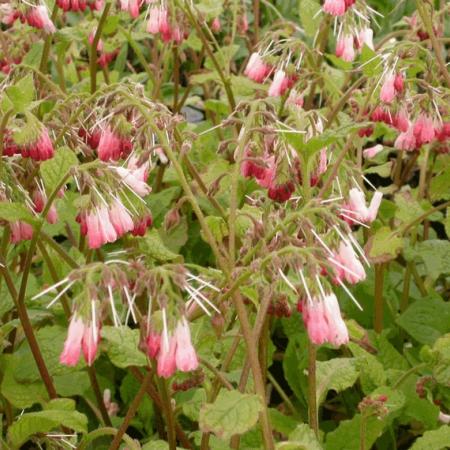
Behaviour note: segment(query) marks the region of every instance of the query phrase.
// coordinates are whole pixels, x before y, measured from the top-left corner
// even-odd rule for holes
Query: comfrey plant
[[[295,6],[276,1],[220,1],[58,0],[54,3],[27,0],[0,3],[0,326],[2,357],[0,367],[1,428],[0,448],[212,449],[297,448],[336,450],[447,448],[450,409],[448,280],[450,93],[448,54],[449,4],[438,1],[300,0]]]

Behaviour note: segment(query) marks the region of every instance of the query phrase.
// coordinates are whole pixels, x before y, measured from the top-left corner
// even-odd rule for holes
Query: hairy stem
[[[308,408],[309,426],[318,437],[319,426],[318,415],[316,379],[316,365],[317,349],[315,345],[308,339]]]

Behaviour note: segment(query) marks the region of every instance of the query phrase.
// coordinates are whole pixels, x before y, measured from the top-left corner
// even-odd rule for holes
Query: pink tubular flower
[[[157,372],[158,376],[165,378],[169,378],[175,373],[176,369],[176,352],[177,342],[174,336],[170,336],[168,344],[164,338],[159,352],[157,364]]]
[[[355,52],[353,44],[354,44],[354,39],[352,35],[344,35],[339,38],[336,47],[336,56],[342,59],[347,62],[352,62],[355,58]]]
[[[407,113],[403,107],[395,116],[393,121],[394,123],[392,124],[396,127],[395,128],[402,132],[406,132],[408,129],[410,125],[409,119]]]
[[[289,80],[284,70],[278,69],[275,73],[274,78],[269,88],[268,93],[269,96],[276,97],[283,95],[288,87]]]
[[[11,234],[11,243],[16,243],[20,242],[24,240],[31,240],[33,235],[33,230],[32,226],[25,222],[19,221],[15,222],[10,222]]]
[[[40,191],[36,190],[33,194],[34,209],[37,213],[41,213],[44,209],[47,202],[46,196]],[[55,206],[53,202],[47,214],[46,218],[48,223],[53,224],[57,223],[58,219],[58,214]]]
[[[91,325],[85,326],[81,344],[84,357],[85,360],[88,365],[91,366],[96,356],[98,348],[98,344],[100,339],[100,330],[98,326],[96,330],[93,329],[94,325],[90,324]]]
[[[414,137],[413,127],[410,125],[406,132],[404,132],[400,133],[396,140],[394,144],[394,147],[400,150],[411,151],[415,151],[418,147],[415,136]]]
[[[22,157],[30,157],[36,161],[43,161],[52,158],[54,154],[54,149],[47,130],[44,126],[40,127],[39,134],[35,140],[23,146],[20,146],[20,150]]]
[[[328,13],[334,16],[343,16],[346,11],[346,5],[345,0],[325,0],[323,7],[324,12]]]
[[[374,221],[378,212],[379,207],[382,199],[382,193],[378,191],[375,192],[370,204],[368,208],[366,205],[365,194],[361,189],[357,188],[352,188],[349,192],[349,199],[345,207],[346,213],[352,218],[354,218],[358,221],[365,223],[370,223]]]
[[[184,372],[192,371],[198,368],[199,363],[197,355],[191,341],[191,336],[189,326],[184,316],[179,322],[176,329],[174,337],[176,340],[176,365],[178,369]]]
[[[333,266],[336,278],[341,281],[346,281],[351,284],[355,284],[366,279],[366,272],[349,242],[340,241],[338,253],[334,255],[334,260],[340,264],[330,261]]]
[[[94,249],[99,248],[106,243],[115,241],[118,237],[116,230],[110,220],[107,207],[103,205],[90,211],[85,217],[85,229],[88,240],[88,244],[89,248]]]
[[[422,113],[419,116],[414,124],[413,129],[413,134],[416,139],[417,147],[419,147],[426,143],[431,142],[435,137],[435,131],[433,122],[427,115]]]
[[[150,331],[146,340],[147,353],[149,357],[150,358],[155,359],[157,356],[160,350],[161,344],[161,335],[155,331],[151,330]]]
[[[286,103],[289,104],[294,105],[300,108],[302,108],[304,103],[303,95],[299,93],[298,93],[296,89],[292,89],[289,94],[289,96]]]
[[[109,211],[109,218],[116,232],[118,237],[120,237],[134,228],[134,224],[132,219],[126,208],[124,206],[119,200],[115,200],[110,206]]]
[[[146,182],[145,172],[145,168],[141,168],[132,170],[124,167],[116,167],[115,169],[124,184],[131,190],[141,196],[147,195],[151,192],[151,188]]]
[[[378,144],[374,146],[363,150],[363,154],[364,158],[368,159],[374,157],[384,149],[383,145],[379,144]]]
[[[64,348],[61,354],[59,359],[61,364],[69,366],[76,366],[79,360],[81,351],[81,345],[86,329],[85,325],[82,320],[74,314],[71,319],[69,326],[66,340],[64,344]]]
[[[329,335],[329,327],[325,311],[323,302],[317,299],[313,299],[312,301],[307,301],[302,304],[302,316],[310,341],[318,346],[328,341],[327,340]]]
[[[103,130],[102,130],[97,150],[98,155],[101,161],[119,160],[121,151],[121,140],[117,133],[113,132],[110,127],[107,127]]]
[[[393,73],[389,73],[385,78],[380,92],[380,100],[388,104],[392,103],[396,95],[396,90],[394,85],[395,81],[395,76]]]
[[[43,5],[39,5],[29,9],[26,15],[26,20],[29,25],[39,29],[43,29],[45,32],[50,34],[56,32],[56,29],[48,14],[47,6]]]
[[[334,293],[331,293],[324,296],[324,309],[327,320],[329,327],[327,340],[332,344],[338,346],[349,343],[349,337],[347,327],[345,323],[342,318],[338,302],[336,297]]]
[[[150,213],[134,221],[134,227],[131,231],[132,236],[141,236],[141,237],[145,235],[147,229],[151,227],[153,223],[153,219]]]
[[[154,34],[156,34],[159,32],[160,14],[160,9],[157,7],[151,7],[149,11],[149,18],[147,24],[147,32]]]
[[[373,30],[370,28],[362,28],[356,38],[356,41],[358,49],[362,49],[362,48],[364,44],[371,49],[374,50],[373,37]]]
[[[262,83],[267,76],[270,72],[270,68],[263,60],[261,56],[257,51],[251,54],[244,72],[245,75],[252,80],[258,83]]]
[[[217,17],[215,18],[214,18],[211,24],[211,30],[214,32],[220,32],[221,28],[221,23],[219,18]]]

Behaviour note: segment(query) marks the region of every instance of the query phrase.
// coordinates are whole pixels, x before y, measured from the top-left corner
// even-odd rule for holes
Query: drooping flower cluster
[[[340,16],[344,15],[349,8],[355,4],[356,0],[325,0],[323,7],[324,12],[328,13],[334,16]]]
[[[147,352],[149,357],[157,360],[157,372],[159,376],[166,378],[170,377],[178,370],[185,372],[196,370],[199,364],[198,358],[195,350],[192,344],[190,331],[188,323],[184,316],[178,322],[174,332],[170,334],[168,332],[162,336],[154,331],[150,331],[146,340]]]
[[[49,16],[47,6],[42,4],[35,6],[29,8],[25,16],[25,18],[28,24],[33,27],[44,30],[46,33],[51,34],[56,32],[56,28]]]
[[[26,129],[11,133],[11,131],[7,130],[4,135],[4,149],[3,154],[7,156],[13,156],[20,153],[23,158],[29,157],[36,161],[44,161],[53,157],[54,155],[54,148],[46,127],[33,121],[33,124],[26,125]]]
[[[168,42],[173,41],[179,44],[181,43],[184,37],[184,33],[179,23],[172,24],[170,21],[169,9],[164,5],[155,5],[150,7],[147,25],[147,32],[154,34],[160,34],[163,41]]]
[[[82,352],[85,360],[88,365],[92,365],[96,356],[100,339],[100,328],[98,324],[89,323],[84,321],[83,318],[74,313],[72,316],[69,326],[66,340],[64,344],[64,348],[60,356],[60,363],[69,366],[73,366],[77,365]]]

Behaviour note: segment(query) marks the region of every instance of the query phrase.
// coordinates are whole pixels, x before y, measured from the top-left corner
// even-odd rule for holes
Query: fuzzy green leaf
[[[256,423],[258,419],[258,415],[262,408],[262,404],[259,396],[248,394],[243,394],[237,391],[226,391],[222,390],[215,402],[206,404],[201,407],[199,421],[200,429],[204,432],[212,432],[221,439],[226,440],[237,434],[242,434],[251,429]]]
[[[40,167],[40,171],[46,188],[49,194],[56,188],[63,178],[71,168],[78,165],[78,160],[74,152],[67,147],[63,147],[56,150],[54,157],[43,162]]]
[[[440,427],[439,429],[425,432],[423,436],[417,439],[414,443],[410,448],[410,450],[440,450],[447,449],[450,444],[450,427],[447,425]]]
[[[0,203],[0,219],[12,222],[19,221],[23,221],[32,224],[36,222],[36,220],[29,209],[23,204],[14,202],[8,202],[4,201]]]

